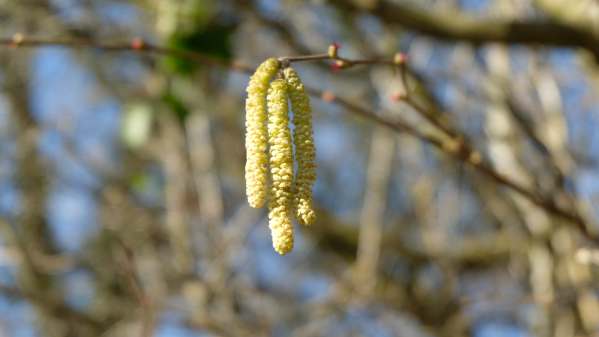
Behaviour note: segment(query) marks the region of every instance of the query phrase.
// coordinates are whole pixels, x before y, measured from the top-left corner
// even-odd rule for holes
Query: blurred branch
[[[588,50],[599,62],[599,37],[592,32],[580,27],[552,21],[531,20],[525,21],[510,19],[497,19],[489,18],[479,19],[459,11],[434,11],[417,8],[417,6],[387,1],[378,1],[376,6],[369,8],[360,8],[352,2],[342,1],[334,1],[340,6],[355,10],[360,10],[364,9],[388,23],[394,23],[411,30],[437,38],[447,40],[459,40],[477,44],[496,42],[511,44],[520,44],[543,45],[559,47],[578,47]]]
[[[80,312],[71,308],[64,303],[59,301],[54,301],[46,297],[38,295],[38,294],[2,284],[0,284],[0,292],[10,297],[14,297],[27,300],[39,307],[43,308],[49,312],[51,312],[53,316],[60,317],[79,322],[97,331],[102,331],[105,327],[105,322],[99,321],[95,318],[85,313]]]
[[[377,283],[377,271],[379,263],[384,219],[388,189],[392,175],[393,159],[395,155],[395,144],[396,136],[385,129],[375,128],[372,136],[369,163],[367,170],[367,178],[362,208],[360,216],[360,228],[354,279],[356,289],[362,296],[369,296],[375,288]]]
[[[463,268],[474,267],[501,261],[507,261],[512,253],[523,250],[526,246],[521,239],[517,238],[507,231],[501,231],[497,233],[463,238],[456,242],[443,242],[440,246],[426,247],[418,241],[408,239],[406,235],[393,235],[392,236],[390,230],[383,232],[381,243],[381,251],[401,256],[414,262],[422,262],[441,259],[449,263],[463,266]],[[348,258],[352,258],[357,249],[359,240],[359,226],[349,223],[342,222],[338,218],[323,210],[319,210],[318,215],[322,226],[312,226],[307,233],[313,237],[318,244],[327,250],[333,251],[337,254]],[[405,228],[405,223],[392,226]]]
[[[136,267],[135,255],[133,251],[118,235],[114,235],[114,238],[118,244],[122,248],[123,256],[123,272],[140,308],[142,319],[141,337],[150,337],[154,335],[155,319],[154,306],[152,300],[145,291]]]
[[[166,216],[165,221],[168,231],[174,258],[173,263],[177,272],[183,275],[191,275],[193,271],[194,260],[193,245],[190,239],[191,231],[189,220],[190,215],[187,205],[187,200],[189,196],[189,165],[187,158],[186,142],[183,127],[173,114],[164,114],[159,118],[160,128],[160,147],[159,156],[164,170],[166,183],[164,193],[166,205]]]
[[[533,0],[534,5],[556,21],[585,29],[592,30],[597,33],[598,23],[595,17],[595,13],[599,4],[595,0],[585,1],[578,1],[574,2],[566,0]]]

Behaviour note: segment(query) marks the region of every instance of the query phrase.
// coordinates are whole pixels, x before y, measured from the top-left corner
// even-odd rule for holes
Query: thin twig
[[[284,62],[298,62],[307,61],[326,60],[331,59],[329,55],[327,54],[314,54],[316,55],[296,56],[287,56],[278,58],[279,61]]]
[[[148,337],[152,336],[155,323],[154,310],[152,300],[145,291],[135,265],[135,257],[133,252],[119,236],[115,234],[114,237],[116,242],[122,249],[124,259],[123,264],[125,276],[127,278],[127,282],[140,306],[142,318],[141,322],[142,324],[140,337]]]

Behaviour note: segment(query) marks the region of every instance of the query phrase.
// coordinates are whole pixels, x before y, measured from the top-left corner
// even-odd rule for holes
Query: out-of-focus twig
[[[164,115],[160,120],[162,133],[160,138],[162,147],[159,156],[165,171],[166,184],[165,189],[166,213],[166,224],[169,234],[174,255],[174,264],[178,272],[184,275],[191,275],[193,271],[194,258],[189,221],[189,211],[187,206],[188,200],[188,183],[189,171],[185,139],[183,128],[173,115]]]
[[[377,280],[377,272],[383,232],[383,225],[388,188],[392,172],[392,164],[395,153],[395,137],[388,130],[377,128],[373,132],[369,163],[367,171],[367,179],[362,211],[360,217],[360,230],[355,271],[356,288],[361,295],[367,296],[374,290]]]
[[[115,240],[121,248],[123,253],[123,271],[127,280],[127,282],[139,304],[142,316],[141,323],[142,321],[141,337],[152,337],[155,324],[155,314],[154,305],[151,299],[144,290],[142,283],[136,268],[134,253],[118,235],[114,235]]]

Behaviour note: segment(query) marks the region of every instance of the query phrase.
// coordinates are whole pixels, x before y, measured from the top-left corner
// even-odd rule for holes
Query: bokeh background
[[[0,336],[294,336],[401,336],[554,337],[599,336],[598,168],[599,2],[591,0],[279,0],[0,0],[0,12],[0,198]],[[409,57],[403,71],[382,65],[359,66],[333,71],[330,61],[294,63],[306,84],[317,92],[312,96],[318,169],[315,198],[319,218],[312,227],[297,228],[295,251],[283,257],[272,250],[265,211],[248,208],[244,193],[244,97],[249,75],[230,63],[255,67],[267,57],[324,53],[332,42],[340,43],[343,58],[391,60],[397,51]],[[481,170],[470,157],[453,152],[455,141],[480,154],[484,166],[531,194],[527,196]],[[179,52],[158,55],[143,49],[132,52],[141,40]],[[107,50],[88,46],[121,43],[121,50]],[[44,39],[43,47],[18,43],[30,39]],[[419,111],[402,99],[406,94],[426,112]],[[416,132],[391,127],[395,122],[410,125]],[[73,40],[79,49],[51,45]],[[357,105],[363,115],[334,98]],[[223,63],[202,62],[198,54]]]

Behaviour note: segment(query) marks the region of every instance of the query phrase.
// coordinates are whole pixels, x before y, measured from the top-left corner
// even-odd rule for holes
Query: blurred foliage
[[[167,40],[167,47],[179,50],[200,52],[229,62],[232,58],[231,37],[237,26],[233,24],[225,24],[215,23],[206,25],[199,25],[192,30],[177,32],[173,33]],[[170,72],[182,75],[190,75],[199,68],[203,68],[201,64],[173,56],[169,56],[164,59],[164,66]]]
[[[175,114],[178,120],[182,123],[186,120],[190,113],[189,109],[186,106],[182,100],[174,93],[172,89],[167,88],[163,94],[162,98],[162,102],[167,106],[169,111]]]

